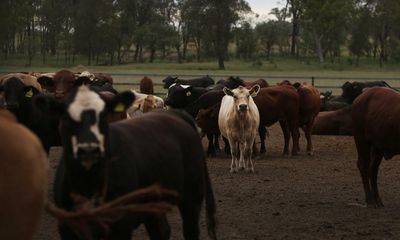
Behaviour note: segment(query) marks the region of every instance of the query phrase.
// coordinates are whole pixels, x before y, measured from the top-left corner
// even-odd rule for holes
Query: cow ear
[[[224,86],[223,91],[226,95],[233,96],[234,95],[231,89],[230,89],[226,87],[225,88]]]
[[[260,90],[260,86],[258,84],[254,86],[250,89],[249,94],[250,92],[250,94],[253,98],[256,97]]]
[[[61,115],[64,111],[65,110],[65,106],[64,102],[59,101],[54,98],[54,96],[42,94],[37,94],[39,95],[34,96],[32,100],[33,106],[37,111],[44,115],[55,114]]]
[[[75,81],[74,85],[76,86],[80,86],[89,84],[91,81],[89,77],[85,76],[82,76],[78,77]]]
[[[130,91],[125,91],[118,94],[112,98],[108,100],[106,100],[106,105],[108,112],[122,112],[129,108],[134,101],[135,99],[135,95]]]

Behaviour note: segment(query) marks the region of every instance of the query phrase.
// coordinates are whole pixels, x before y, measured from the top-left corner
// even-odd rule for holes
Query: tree
[[[218,67],[222,70],[226,68],[224,62],[227,56],[228,46],[230,40],[232,36],[232,28],[237,22],[240,18],[240,13],[242,13],[250,11],[250,8],[248,4],[245,0],[208,0],[204,2],[206,2],[208,7],[206,10],[206,23],[208,27],[211,31],[210,32],[212,43],[214,46],[215,51],[218,62]]]

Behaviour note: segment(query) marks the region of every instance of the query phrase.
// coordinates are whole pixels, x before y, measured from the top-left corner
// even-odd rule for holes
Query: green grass
[[[226,70],[222,71],[218,69],[216,61],[211,60],[203,62],[190,62],[181,64],[156,61],[155,63],[137,63],[109,66],[85,66],[83,63],[87,61],[81,57],[76,60],[81,64],[69,65],[64,65],[62,56],[58,62],[53,58],[48,60],[47,64],[43,65],[40,59],[36,58],[31,67],[25,66],[26,58],[22,57],[14,57],[6,61],[0,61],[0,70],[5,71],[27,71],[50,72],[59,70],[65,68],[75,71],[80,71],[87,70],[95,72],[124,73],[149,74],[156,74],[154,73],[169,75],[190,74],[229,75],[260,76],[305,76],[309,77],[313,76],[320,77],[400,77],[400,64],[387,64],[382,68],[380,68],[378,62],[372,59],[363,59],[358,67],[350,64],[350,60],[344,56],[339,63],[332,63],[328,62],[323,64],[318,63],[315,59],[308,59],[300,60],[289,58],[276,57],[271,60],[243,61],[238,60],[226,61]]]

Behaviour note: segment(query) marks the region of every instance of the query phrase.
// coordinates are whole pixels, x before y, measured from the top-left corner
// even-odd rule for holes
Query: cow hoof
[[[313,156],[314,154],[314,152],[313,151],[309,151],[308,154],[309,156]]]
[[[230,171],[230,173],[237,173],[237,169],[231,168]]]
[[[254,173],[254,168],[247,168],[246,171],[248,173]]]

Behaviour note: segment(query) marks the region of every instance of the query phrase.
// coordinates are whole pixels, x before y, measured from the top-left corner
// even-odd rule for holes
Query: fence
[[[382,77],[337,77],[303,76],[284,76],[252,75],[240,75],[232,73],[233,74],[209,74],[215,80],[223,79],[233,75],[249,81],[256,80],[262,78],[267,80],[270,85],[273,85],[284,80],[289,80],[292,82],[306,82],[315,86],[321,91],[332,91],[336,95],[341,94],[341,86],[347,81],[351,82],[356,81],[385,81],[394,88],[400,89],[400,78]],[[116,89],[123,90],[131,88],[138,89],[140,80],[143,76],[147,76],[154,80],[153,81],[155,86],[155,95],[165,95],[166,90],[162,88],[162,79],[166,77],[167,74],[152,74],[112,73],[107,73],[112,75],[115,80]],[[180,74],[179,77],[185,79],[200,77],[205,75],[197,74]]]
[[[315,86],[321,91],[332,91],[335,96],[341,93],[341,86],[347,81],[351,82],[356,81],[385,81],[394,88],[400,89],[400,77],[397,78],[393,77],[335,77],[313,76],[278,76],[258,75],[235,74],[234,72],[224,74],[209,74],[213,79],[217,80],[226,78],[230,76],[237,76],[243,79],[251,81],[262,78],[267,80],[270,85],[273,85],[284,80],[289,80],[292,82],[306,82]],[[169,74],[149,73],[118,73],[108,72],[114,79],[114,85],[117,90],[139,89],[139,84],[144,75],[152,78],[155,86],[155,94],[161,96],[166,95],[166,91],[162,86],[162,80]],[[188,79],[204,76],[206,74],[179,74],[179,78]],[[0,75],[9,73],[10,71],[0,71]]]

